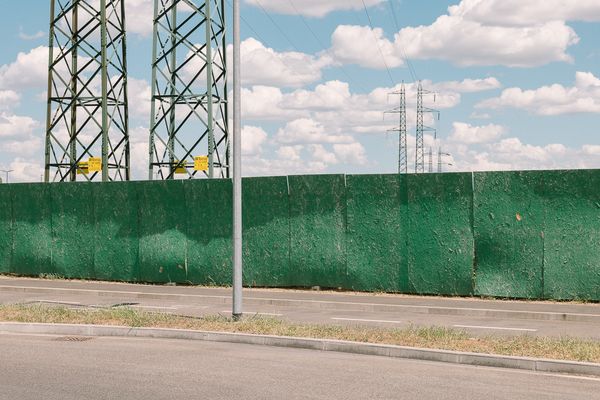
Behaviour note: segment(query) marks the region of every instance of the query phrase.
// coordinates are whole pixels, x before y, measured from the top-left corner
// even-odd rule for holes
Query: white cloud
[[[22,52],[17,55],[17,59],[11,64],[0,66],[0,89],[7,89],[22,90],[28,88],[43,88],[47,87],[48,61],[49,52],[48,47],[40,46],[31,50],[27,53]]]
[[[137,34],[144,37],[151,35],[153,30],[153,0],[126,0],[125,3],[126,10],[125,10],[127,19],[126,21],[128,34],[129,33]]]
[[[332,46],[327,52],[338,62],[357,64],[366,67],[380,69],[385,68],[384,59],[390,68],[402,66],[405,54],[409,59],[445,60],[460,66],[491,65],[504,65],[512,67],[531,67],[543,65],[553,62],[571,62],[572,58],[567,53],[567,49],[578,42],[579,38],[573,29],[560,20],[555,20],[524,26],[507,26],[489,25],[466,18],[457,12],[449,15],[443,15],[430,25],[404,28],[394,35],[394,40],[386,38],[380,28],[371,29],[371,27],[342,25],[337,28],[332,36]]]
[[[417,59],[434,59],[447,60],[459,66],[488,65],[504,65],[512,67],[531,67],[543,65],[552,62],[569,62],[573,60],[566,52],[568,47],[577,43],[579,39],[574,30],[561,21],[553,21],[538,25],[523,27],[506,27],[485,25],[456,16],[440,16],[431,26],[410,27],[402,29],[395,37],[395,44],[398,48],[403,45],[409,57]]]
[[[312,158],[317,162],[329,165],[337,164],[338,160],[335,154],[325,149],[323,145],[318,144],[316,145],[310,145],[309,148],[312,153]]]
[[[10,182],[39,182],[43,179],[44,167],[40,162],[20,157],[18,157],[9,163],[8,169],[13,171],[10,174]],[[6,179],[3,175],[1,179]]]
[[[465,79],[462,81],[453,81],[443,82],[433,85],[432,84],[432,89],[436,91],[446,92],[469,93],[473,93],[491,90],[501,88],[501,84],[494,76],[482,79]]]
[[[295,146],[282,146],[278,149],[276,153],[280,159],[283,159],[293,161],[301,161],[301,152],[305,146],[299,145]]]
[[[333,147],[335,153],[339,158],[343,162],[348,164],[361,165],[367,165],[367,158],[366,151],[364,147],[361,143],[355,142],[356,143],[344,144],[334,144]]]
[[[494,141],[504,134],[505,130],[503,126],[492,124],[481,126],[474,126],[466,123],[458,122],[453,122],[453,130],[450,136],[449,140],[453,142],[467,144],[486,143]]]
[[[0,111],[9,109],[13,108],[19,104],[21,98],[20,94],[12,90],[0,90]]]
[[[379,28],[372,29],[367,26],[361,26],[339,25],[333,33],[331,39],[332,44],[331,48],[328,52],[336,61],[346,64],[354,64],[369,68],[380,69],[391,68],[395,68],[404,65],[402,54],[399,52],[394,43],[385,38],[383,30]]]
[[[339,81],[329,81],[322,84],[317,85],[314,90],[297,90],[286,95],[282,99],[282,106],[284,109],[307,110],[336,110],[345,107],[352,98],[349,85],[347,83]]]
[[[328,133],[323,125],[311,119],[305,118],[304,118],[291,121],[278,131],[276,138],[277,141],[284,144],[299,144],[303,143],[308,144],[331,143],[350,143],[354,141],[353,137],[346,135],[337,135]]]
[[[511,88],[504,90],[499,97],[486,100],[478,104],[477,107],[494,109],[505,108],[519,108],[540,115],[556,115],[578,113],[600,113],[600,80],[591,73],[577,72],[574,87],[567,87],[557,84],[542,87],[532,90],[524,90],[520,88]]]
[[[142,118],[145,122],[150,120],[151,100],[151,89],[150,84],[146,80],[129,77],[128,80],[128,93],[130,110],[132,117]]]
[[[149,152],[149,132],[148,128],[141,126],[134,127],[130,128],[130,162],[132,173],[134,179],[147,179],[148,172]]]
[[[305,53],[297,52],[279,52],[265,46],[256,39],[250,38],[241,42],[242,81],[244,85],[269,85],[281,87],[300,87],[318,81],[322,78],[321,70],[331,64],[331,60],[325,56],[316,57]],[[231,61],[233,55],[232,46],[228,46],[228,57]]]
[[[47,36],[47,32],[39,31],[33,34],[28,34],[23,31],[21,26],[18,37],[23,40],[35,40],[44,38]]]
[[[313,17],[323,17],[331,12],[343,10],[359,10],[363,8],[362,2],[343,0],[291,0],[293,2],[281,0],[245,0],[246,3],[257,7],[261,7],[269,11],[282,14],[293,15],[299,14],[304,16]],[[385,0],[364,0],[365,5],[369,7],[383,3]]]
[[[242,155],[254,155],[262,153],[263,146],[268,138],[268,134],[260,127],[252,126],[244,126],[242,129]]]
[[[32,118],[24,116],[20,116],[4,113],[0,113],[0,138],[13,138],[31,135],[36,129],[40,127],[40,123]]]
[[[2,153],[16,154],[22,156],[35,156],[42,147],[43,141],[40,137],[30,136],[32,135],[28,135],[18,139],[4,141],[0,141],[0,145]]]
[[[584,154],[598,156],[600,155],[600,145],[584,145],[582,148]]]
[[[444,160],[452,163],[451,170],[460,171],[522,170],[535,170],[600,168],[600,146],[594,145],[585,145],[579,148],[571,147],[558,143],[552,143],[545,145],[534,145],[526,143],[515,136],[497,141],[486,143],[460,143],[449,140],[443,144],[444,151],[452,154]]]
[[[285,96],[280,89],[275,87],[261,86],[254,86],[250,89],[242,88],[242,114],[244,119],[259,119],[263,120],[274,119],[276,120],[294,118],[299,118],[310,114],[306,111],[294,110],[290,110],[282,108],[282,102]]]
[[[449,14],[485,24],[505,26],[521,26],[534,25],[551,21],[586,21],[591,22],[600,21],[600,3],[596,0],[529,0],[525,1],[519,0],[463,0],[457,5],[449,7]]]

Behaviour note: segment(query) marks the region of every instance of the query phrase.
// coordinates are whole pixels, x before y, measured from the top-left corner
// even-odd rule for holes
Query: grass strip
[[[368,326],[346,326],[311,324],[300,324],[274,318],[257,316],[245,318],[237,322],[223,316],[208,316],[201,318],[194,318],[163,313],[141,311],[129,308],[83,309],[38,305],[0,305],[0,321],[8,322],[111,325],[133,327],[164,328],[269,335],[323,339],[330,339],[379,344],[386,344],[424,348],[474,352],[490,354],[600,363],[600,342],[569,337],[557,338],[541,337],[526,335],[510,337],[490,336],[474,338],[462,330],[434,326],[430,327],[384,328]]]

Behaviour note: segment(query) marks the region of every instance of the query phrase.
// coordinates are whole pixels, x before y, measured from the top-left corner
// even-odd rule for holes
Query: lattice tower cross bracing
[[[392,92],[391,95],[399,96],[399,107],[393,109],[385,112],[384,114],[398,114],[398,126],[387,131],[389,132],[396,132],[399,134],[398,163],[398,172],[405,175],[408,171],[407,137],[407,121],[406,98],[406,88],[404,82],[403,82],[399,91]]]
[[[229,138],[225,0],[154,0],[153,60],[152,65],[152,95],[149,156],[149,179],[202,178],[230,178],[230,142]],[[204,160],[203,166],[199,166],[199,158]]]
[[[425,132],[433,132],[434,139],[437,139],[437,132],[435,128],[425,126],[424,117],[426,113],[437,114],[439,119],[439,111],[430,108],[424,107],[424,96],[434,93],[424,89],[421,82],[418,82],[417,95],[417,115],[416,138],[415,173],[425,173],[425,153],[424,138]],[[435,95],[434,100],[435,102]]]
[[[45,164],[45,181],[104,180],[124,181],[130,179],[130,151],[128,117],[126,40],[124,0],[50,0],[50,19],[48,93],[46,129]]]

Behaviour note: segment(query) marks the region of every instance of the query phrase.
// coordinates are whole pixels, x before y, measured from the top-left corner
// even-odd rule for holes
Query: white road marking
[[[521,328],[512,328],[502,327],[484,326],[480,326],[460,325],[453,325],[453,327],[457,328],[478,329],[499,330],[516,331],[535,332],[539,331],[537,329]]]
[[[257,315],[276,316],[283,316],[283,314],[277,313],[268,313],[260,312],[246,311],[248,312],[243,312],[243,314],[253,315]],[[227,310],[225,311],[221,311],[222,313],[229,314],[231,313],[231,310]]]
[[[401,324],[405,322],[401,321],[383,320],[364,319],[344,318],[331,318],[332,320],[345,321],[367,322],[384,323],[388,323]]]
[[[81,306],[82,304],[83,303],[75,302],[60,301],[48,300],[34,300],[35,302],[44,303],[57,304],[62,305],[74,305]]]
[[[131,305],[130,307],[134,308],[151,309],[163,309],[172,310],[176,310],[179,308],[172,306],[158,306],[140,305]]]
[[[551,315],[563,318],[566,316],[577,317],[588,317],[599,318],[600,314],[593,314],[562,312],[534,311],[527,311],[503,309],[474,308],[466,307],[455,307],[424,305],[412,305],[402,304],[335,301],[281,298],[274,298],[252,297],[250,298],[257,301],[282,301],[300,304],[304,303],[309,304],[329,304],[372,307],[376,306],[400,309],[424,310],[431,314],[430,310],[451,310],[472,311],[477,313],[500,312],[508,314],[512,314]],[[132,295],[138,297],[149,295],[159,295],[164,297],[179,298],[214,299],[222,300],[225,303],[231,300],[231,296],[211,295],[198,295],[148,292],[87,289],[39,287],[0,285],[0,291],[3,289],[14,292],[17,288],[19,293],[28,290],[41,292],[56,291],[70,292],[75,294],[80,293],[109,293],[112,295]],[[0,278],[0,282],[5,279]]]

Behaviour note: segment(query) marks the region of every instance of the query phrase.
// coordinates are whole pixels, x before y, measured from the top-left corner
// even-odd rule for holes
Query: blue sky
[[[243,25],[244,129],[244,175],[270,175],[308,173],[395,173],[397,162],[397,137],[385,132],[394,126],[393,119],[383,120],[383,111],[396,106],[386,94],[403,80],[409,85],[409,145],[414,146],[414,104],[412,78],[406,65],[406,55],[426,87],[438,94],[428,98],[429,107],[441,109],[441,121],[427,121],[437,127],[439,139],[427,138],[427,145],[450,153],[448,170],[600,168],[600,26],[600,3],[596,0],[530,0],[526,2],[515,0],[389,0],[365,0],[374,30],[372,31],[361,0],[242,0]],[[13,181],[38,181],[42,173],[49,8],[49,1],[22,0],[5,4],[0,26],[3,39],[0,50],[0,169],[13,169]],[[147,161],[148,114],[151,47],[151,0],[125,0],[128,12],[136,18],[128,18],[129,67],[131,79],[130,98],[137,105],[131,117],[134,177],[143,179]],[[393,17],[392,8],[396,11],[398,28]],[[383,64],[389,65],[391,80]]]

